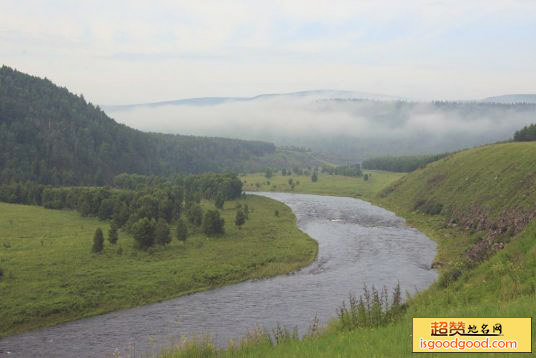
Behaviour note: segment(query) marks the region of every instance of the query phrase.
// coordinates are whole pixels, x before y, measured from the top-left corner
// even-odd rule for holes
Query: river
[[[138,357],[153,353],[182,337],[209,335],[219,344],[238,338],[257,325],[270,329],[279,324],[292,328],[296,326],[303,333],[316,315],[322,323],[336,316],[336,310],[349,293],[360,294],[364,285],[392,290],[399,281],[403,292],[413,293],[427,287],[436,279],[437,273],[430,268],[437,251],[435,243],[416,230],[407,226],[403,220],[392,213],[362,200],[350,198],[286,193],[255,193],[284,202],[296,215],[299,228],[316,240],[319,246],[318,259],[309,266],[295,273],[262,280],[248,281],[155,304],[114,312],[53,327],[35,330],[0,340],[0,357],[108,357],[115,352]]]

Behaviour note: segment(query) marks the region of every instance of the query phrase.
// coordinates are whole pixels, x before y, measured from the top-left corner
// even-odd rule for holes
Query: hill
[[[87,102],[83,96],[77,96],[45,79],[31,76],[4,66],[0,69],[0,183],[30,180],[46,184],[61,185],[95,184],[99,185],[111,183],[114,176],[122,172],[152,175],[188,174],[212,171],[243,170],[245,163],[276,152],[275,145],[265,142],[152,133],[147,133],[119,124],[105,114],[99,107]]]
[[[508,104],[517,103],[529,103],[536,104],[536,94],[512,94],[508,95],[504,95],[484,98],[483,102],[498,103]]]
[[[526,143],[510,143],[485,146],[457,153],[435,162],[404,177],[381,193],[384,198],[407,210],[416,210],[433,215],[441,214],[446,217],[449,225],[460,226],[471,230],[487,232],[482,240],[471,250],[470,257],[480,260],[492,251],[503,247],[507,238],[521,232],[529,222],[536,218],[536,143]]]

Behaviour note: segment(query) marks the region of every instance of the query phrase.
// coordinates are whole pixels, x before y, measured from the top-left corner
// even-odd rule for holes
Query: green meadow
[[[368,180],[364,180],[364,177],[353,177],[334,175],[319,173],[317,182],[311,181],[311,176],[300,175],[282,176],[278,171],[269,179],[261,173],[246,175],[241,177],[245,191],[267,191],[290,192],[324,195],[346,196],[353,197],[372,197],[387,186],[403,176],[405,173],[400,173],[372,170],[365,170],[363,173],[368,175]],[[289,182],[289,180],[296,184],[293,189]]]
[[[248,279],[255,279],[288,273],[307,265],[316,257],[317,243],[297,228],[294,215],[288,207],[271,199],[249,195],[244,199],[226,202],[222,214],[225,220],[225,235],[209,237],[192,231],[185,243],[178,241],[172,228],[173,239],[170,245],[142,251],[134,249],[134,239],[121,231],[117,245],[112,245],[106,240],[103,254],[90,253],[95,229],[101,226],[107,238],[109,223],[92,218],[84,218],[74,211],[45,209],[41,207],[0,203],[0,267],[3,273],[0,283],[0,337],[15,334],[34,328],[51,325],[116,310],[159,301]],[[248,204],[250,210],[249,219],[239,230],[234,224],[237,203]],[[213,203],[203,202],[204,208],[211,208]],[[273,215],[277,209],[280,216]]]

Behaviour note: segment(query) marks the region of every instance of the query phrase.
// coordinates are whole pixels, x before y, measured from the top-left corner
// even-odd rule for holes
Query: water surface
[[[335,316],[337,308],[350,292],[359,295],[364,285],[392,289],[399,281],[403,291],[415,292],[429,286],[436,278],[436,272],[430,268],[436,252],[436,244],[416,230],[406,226],[403,220],[390,212],[361,200],[349,198],[285,193],[256,193],[281,201],[290,207],[296,215],[299,227],[318,242],[319,252],[317,260],[309,266],[295,273],[262,280],[248,281],[159,303],[111,313],[5,338],[0,341],[0,357],[107,357],[116,351],[138,356],[156,352],[182,336],[211,335],[220,344],[240,337],[257,324],[269,329],[278,324],[297,328],[303,333],[316,315],[322,323]]]

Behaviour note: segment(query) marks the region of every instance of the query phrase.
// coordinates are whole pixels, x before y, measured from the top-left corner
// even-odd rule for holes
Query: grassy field
[[[289,208],[278,202],[258,196],[248,196],[242,203],[247,203],[250,209],[250,218],[240,231],[234,225],[236,202],[226,202],[223,212],[226,234],[220,237],[208,238],[200,234],[192,234],[184,244],[175,239],[165,248],[159,247],[143,252],[133,249],[133,239],[120,231],[118,245],[112,246],[106,240],[104,254],[90,254],[94,231],[101,226],[107,236],[109,223],[82,217],[77,212],[44,209],[39,207],[0,203],[0,268],[4,271],[0,283],[0,337],[42,326],[47,326],[115,310],[154,302],[247,279],[253,279],[287,273],[309,264],[316,257],[317,243],[297,229],[294,216]],[[279,218],[274,215],[275,209],[279,211]],[[203,203],[207,208],[213,204]]]
[[[241,179],[244,184],[244,190],[249,191],[270,191],[289,192],[356,197],[371,197],[404,175],[404,173],[399,173],[380,171],[367,170],[363,172],[369,175],[367,182],[361,177],[352,177],[333,175],[319,173],[319,177],[317,182],[312,182],[311,177],[302,175],[283,176],[279,174],[274,174],[272,178],[268,179],[261,173],[242,176]],[[289,179],[298,184],[292,189],[289,183]]]
[[[439,281],[411,299],[406,311],[397,319],[382,327],[342,331],[333,323],[319,336],[302,340],[292,339],[276,345],[263,341],[257,344],[245,344],[234,349],[218,350],[209,344],[184,345],[163,355],[167,358],[199,355],[225,357],[398,357],[411,356],[412,317],[536,317],[536,221],[531,219],[536,210],[536,143],[510,143],[477,148],[459,153],[411,173],[388,187],[378,195],[366,198],[376,204],[387,208],[406,218],[409,224],[417,228],[438,243],[437,265],[441,274]],[[487,240],[505,245],[504,249],[490,252],[490,256],[464,266],[459,263],[476,246]],[[497,357],[501,356],[528,357],[533,354],[461,353],[429,353],[430,357]],[[517,219],[517,231],[496,232],[506,214]],[[417,204],[423,201],[441,205],[441,210],[431,215],[425,206]],[[459,278],[448,281],[444,280],[454,270],[458,270]],[[533,326],[532,339],[536,343],[536,330]],[[331,194],[341,193],[339,189],[333,188]],[[480,226],[474,224],[474,215]],[[463,221],[463,215],[469,216]]]

